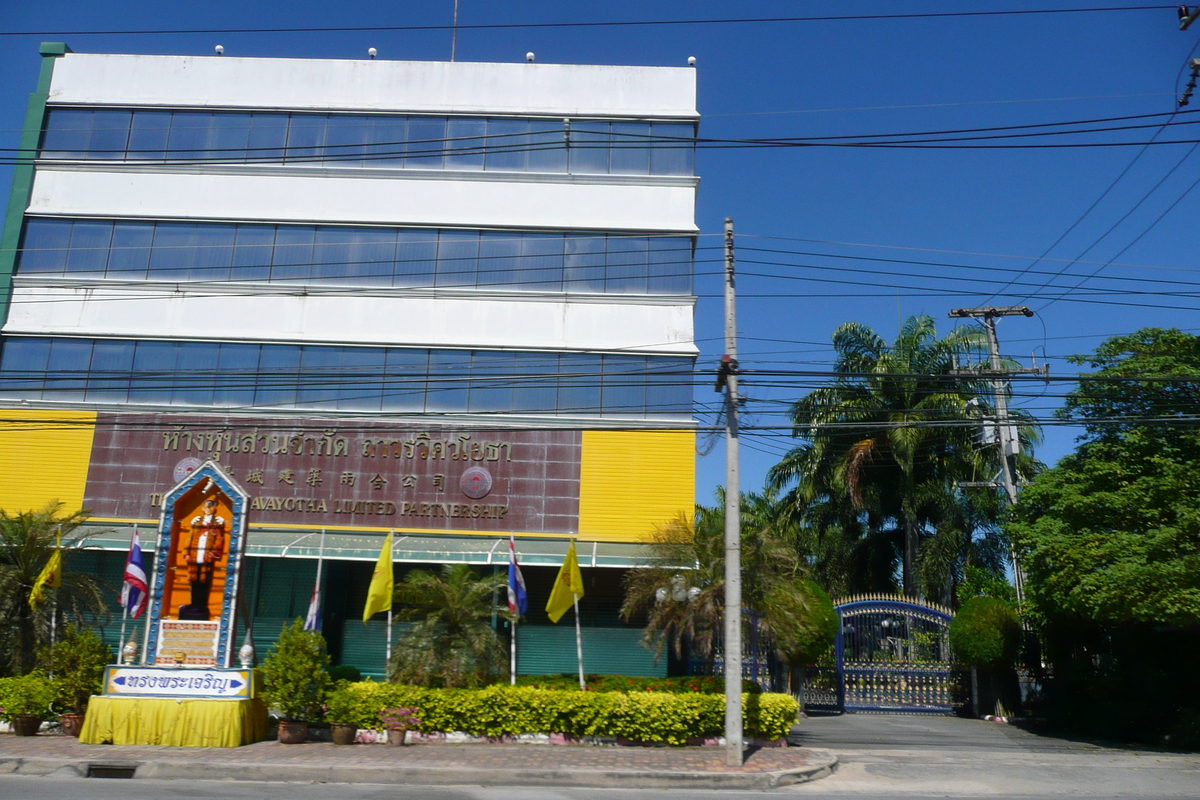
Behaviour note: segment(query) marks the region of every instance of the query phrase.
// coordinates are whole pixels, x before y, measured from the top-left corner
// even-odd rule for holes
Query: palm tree
[[[3,637],[0,668],[18,674],[28,673],[34,668],[38,651],[49,645],[55,616],[61,621],[82,625],[106,613],[104,594],[108,587],[92,575],[71,570],[72,557],[95,532],[84,532],[79,528],[87,519],[87,512],[63,513],[61,503],[53,502],[38,511],[25,511],[12,514],[0,509],[0,633]],[[52,555],[60,537],[63,556],[61,584],[57,589],[45,588],[43,601],[31,607],[30,594],[35,582]]]
[[[719,488],[715,507],[696,506],[694,520],[676,519],[655,533],[651,546],[655,562],[628,572],[625,581],[626,592],[620,613],[627,621],[644,615],[646,622],[643,644],[660,654],[668,644],[679,658],[687,651],[706,660],[713,658],[724,628],[725,605],[724,490]],[[770,491],[741,497],[741,549],[743,609],[754,618],[760,632],[787,665],[808,658],[811,651],[824,649],[833,639],[827,620],[833,616],[832,605],[820,589],[805,578],[797,552],[779,528],[788,525]]]
[[[988,388],[979,378],[954,374],[957,364],[983,358],[987,341],[981,328],[960,326],[939,340],[931,317],[922,315],[910,317],[891,346],[869,328],[858,323],[842,324],[833,335],[838,377],[833,384],[814,391],[792,405],[793,435],[802,440],[768,474],[774,488],[793,487],[785,499],[796,519],[812,521],[814,507],[829,506],[820,515],[840,519],[839,531],[849,537],[840,549],[855,551],[855,538],[888,538],[889,524],[899,533],[904,593],[912,597],[919,593],[918,560],[922,531],[946,518],[948,508],[954,506],[958,482],[990,479],[998,465],[993,447],[980,445],[975,436],[990,408],[981,398],[988,397]],[[1027,444],[1035,435],[1031,425],[1018,426]],[[852,520],[867,523],[861,528],[846,524]]]
[[[491,625],[494,593],[506,582],[503,573],[481,577],[468,565],[446,565],[437,574],[422,570],[412,570],[396,588],[394,598],[400,606],[398,618],[415,622],[400,638],[389,666],[389,678],[394,681],[433,687],[454,687],[467,688],[490,684],[508,678],[508,667],[504,645]]]

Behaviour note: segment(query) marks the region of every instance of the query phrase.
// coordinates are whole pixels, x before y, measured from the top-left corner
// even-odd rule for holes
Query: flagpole
[[[586,691],[583,663],[581,631],[578,600],[578,594],[573,594],[574,600],[575,622],[580,690]]]
[[[387,678],[392,649],[392,633],[393,615],[394,597],[389,599],[389,606],[387,612],[386,648],[384,676],[386,681]],[[389,570],[393,568],[392,564],[394,545],[394,541],[388,555]],[[394,529],[390,532],[394,537]]]
[[[510,684],[515,686],[517,681],[517,629],[518,625],[516,616],[515,614],[511,624],[510,649]]]
[[[128,603],[128,584],[124,582],[126,576],[123,576],[122,590],[121,594],[122,614],[121,630],[118,645],[118,663],[123,665],[125,661],[124,652],[126,628],[126,623],[128,612],[127,601]],[[133,533],[131,539],[130,552],[127,556],[126,570],[128,570],[129,561],[129,557],[132,553],[132,543],[136,539],[138,531],[138,526],[136,522],[133,525]]]

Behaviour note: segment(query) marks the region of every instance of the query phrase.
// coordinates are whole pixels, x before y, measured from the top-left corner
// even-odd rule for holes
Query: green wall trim
[[[12,278],[17,257],[24,214],[30,199],[34,174],[34,161],[36,157],[52,78],[55,59],[72,51],[65,43],[43,42],[39,49],[42,59],[37,90],[29,96],[24,125],[18,148],[9,200],[0,238],[0,327],[6,322],[12,296]]]

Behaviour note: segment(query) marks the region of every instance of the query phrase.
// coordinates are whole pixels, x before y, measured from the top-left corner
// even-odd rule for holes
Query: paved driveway
[[[1034,734],[1013,726],[957,718],[910,715],[851,714],[807,719],[788,738],[794,745],[832,750],[842,762],[835,776],[787,791],[813,795],[932,796],[956,796],[1200,798],[1200,755],[1120,748]]]

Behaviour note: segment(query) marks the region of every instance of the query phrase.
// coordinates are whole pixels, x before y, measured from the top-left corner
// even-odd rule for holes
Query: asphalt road
[[[861,797],[914,799],[939,797],[1074,798],[1134,798],[1138,800],[1200,798],[1200,755],[1126,749],[1036,735],[1010,726],[952,718],[886,715],[849,715],[805,720],[792,739],[795,744],[832,750],[842,761],[836,775],[815,782],[776,790],[773,794],[832,799]],[[629,800],[652,797],[709,800],[761,797],[761,792],[675,790],[563,789],[504,787],[411,787],[334,784],[267,784],[246,782],[121,780],[0,775],[0,800],[67,800],[81,798],[100,800],[239,800],[243,798],[323,800],[333,797],[349,800],[512,800]]]

